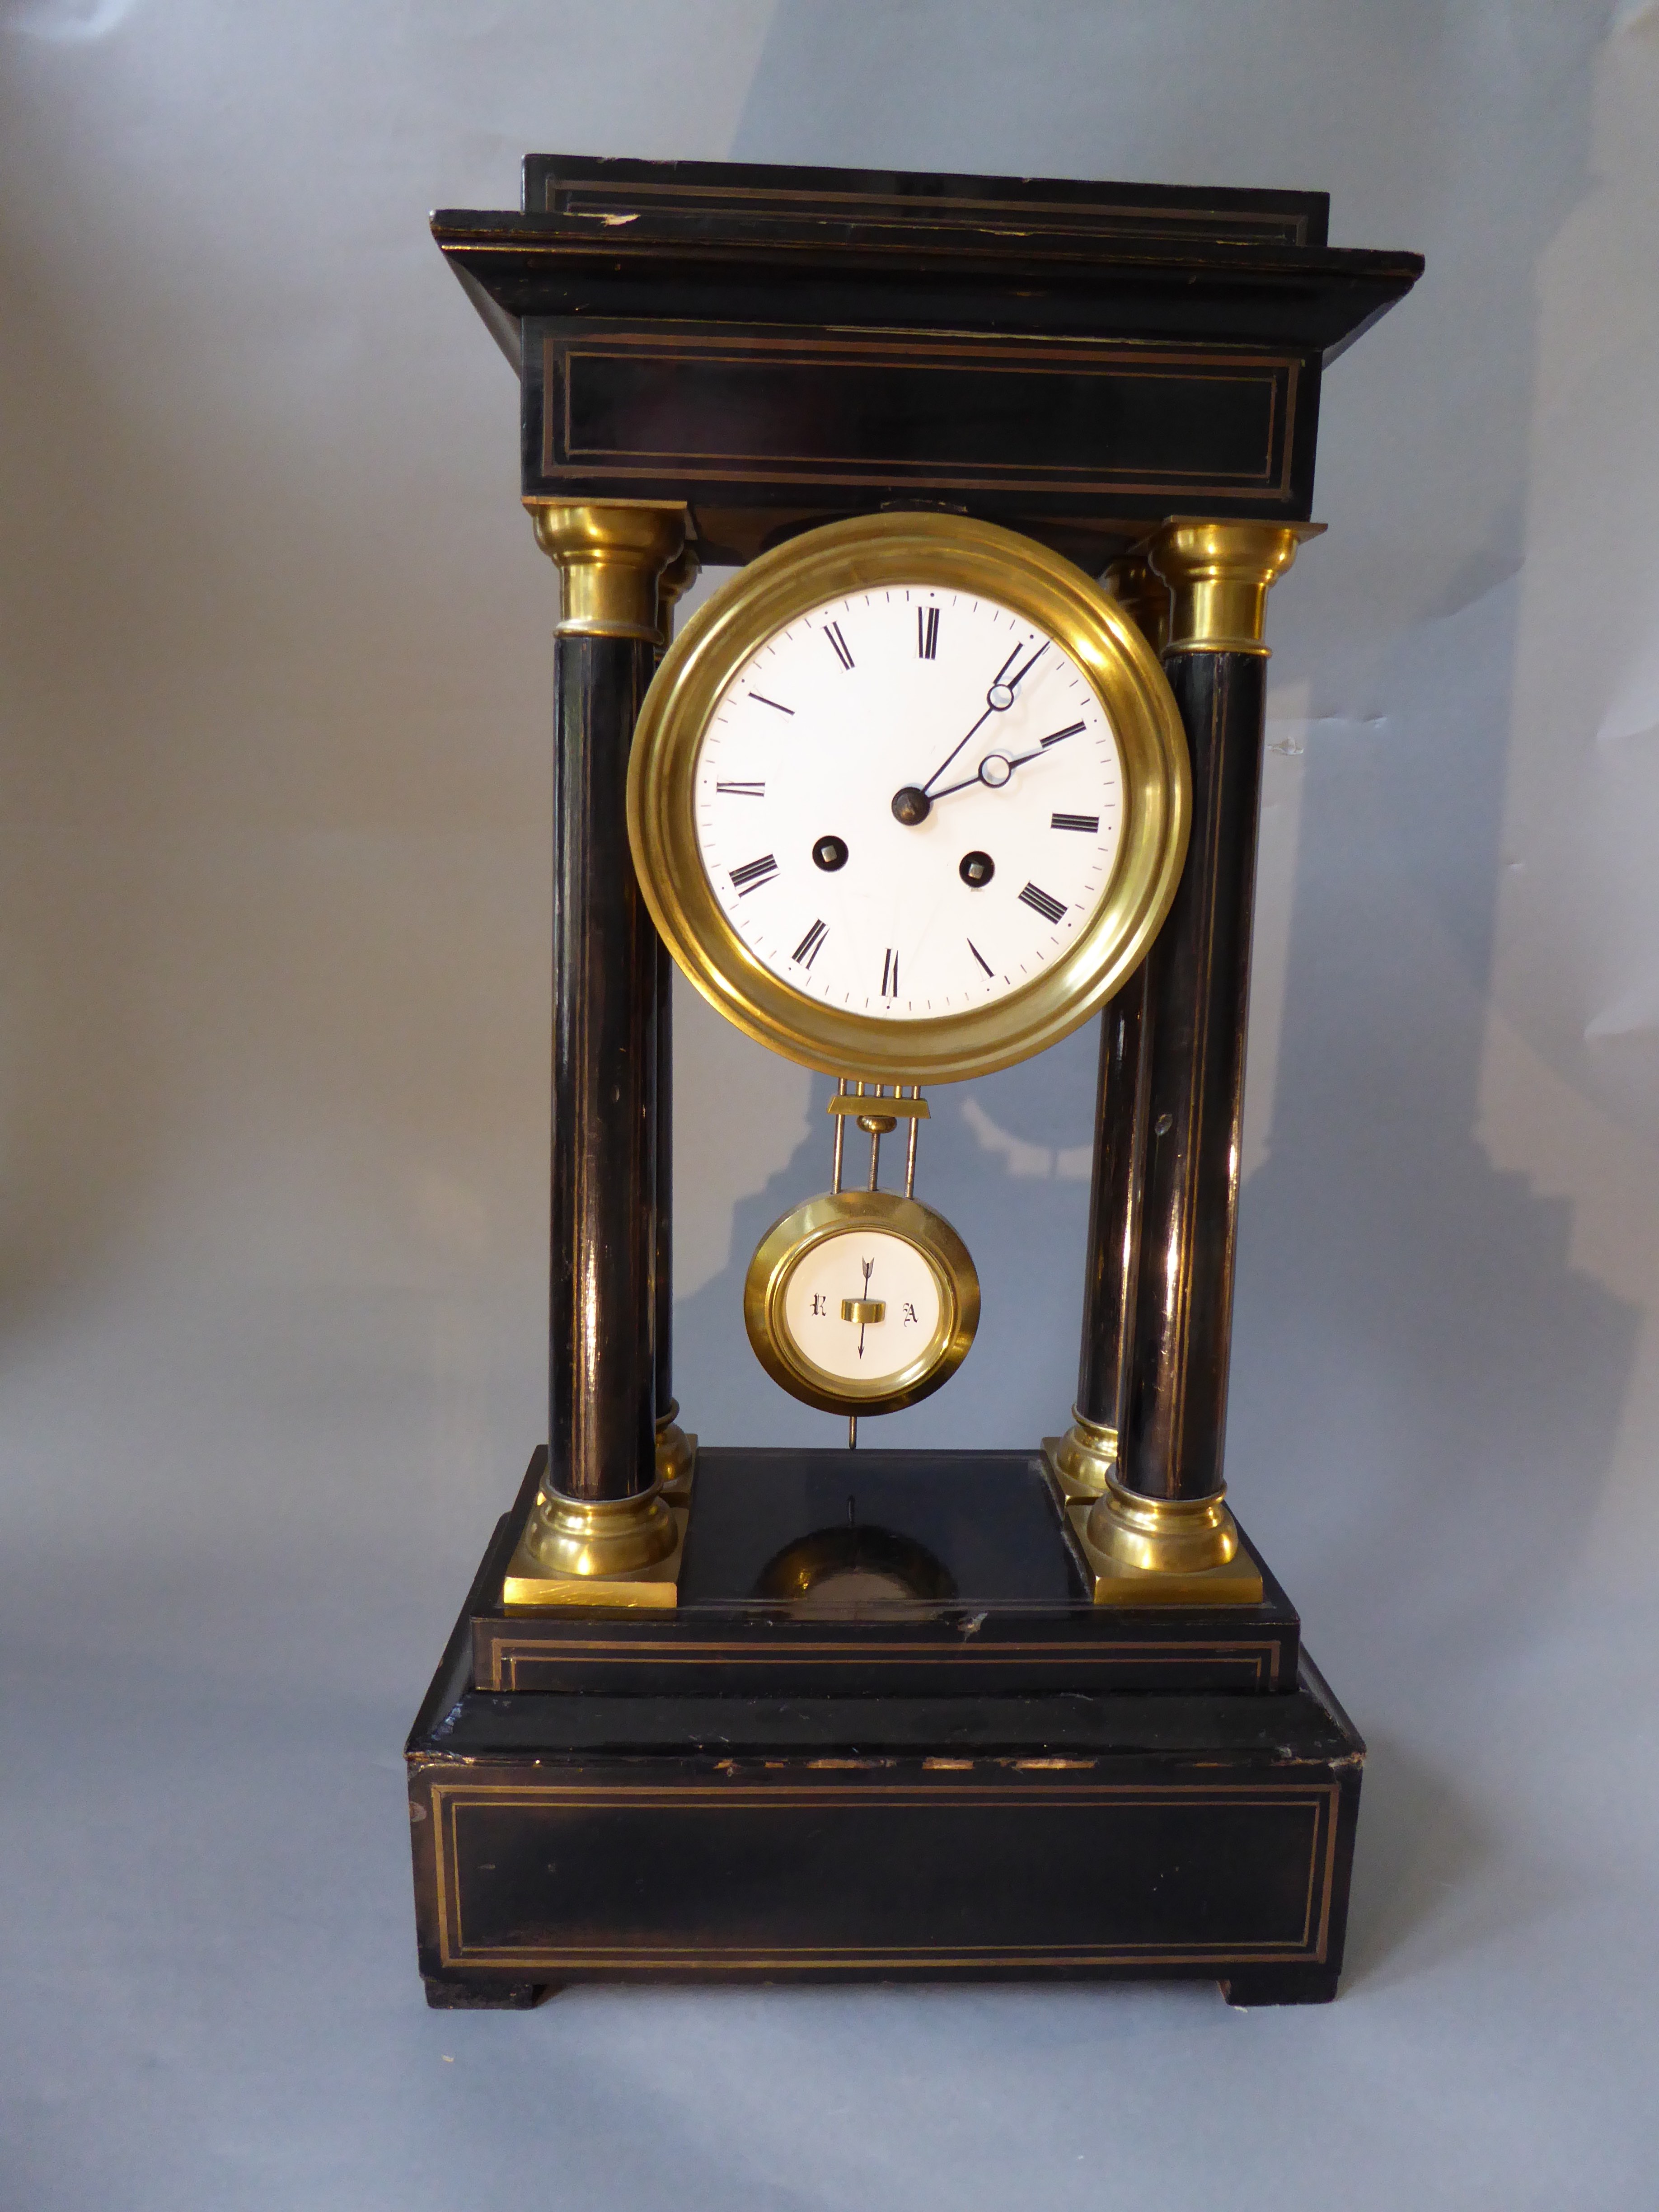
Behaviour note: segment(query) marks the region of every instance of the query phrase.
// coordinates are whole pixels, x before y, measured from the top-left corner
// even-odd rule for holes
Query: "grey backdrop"
[[[608,1],[0,1],[4,779],[0,793],[0,1425],[5,1642],[1,2203],[29,2212],[251,2208],[1103,2206],[1624,2208],[1652,2202],[1659,1250],[1659,8],[1536,0]],[[1331,2009],[1230,2014],[1209,1989],[570,1994],[532,2016],[428,2014],[414,1974],[398,1746],[483,1540],[542,1428],[550,574],[517,511],[512,380],[424,234],[429,204],[512,205],[526,148],[1327,187],[1337,243],[1421,248],[1428,276],[1328,380],[1316,513],[1331,526],[1279,589],[1229,1473],[1237,1504],[1304,1609],[1311,1645],[1371,1741],[1346,1994]],[[1073,1384],[1093,1037],[939,1103],[921,1187],[968,1235],[988,1284],[981,1344],[953,1387],[889,1435],[1023,1443],[1063,1419]],[[681,1000],[680,1395],[706,1437],[824,1435],[770,1389],[742,1345],[736,1291],[755,1235],[823,1175],[813,1086]]]

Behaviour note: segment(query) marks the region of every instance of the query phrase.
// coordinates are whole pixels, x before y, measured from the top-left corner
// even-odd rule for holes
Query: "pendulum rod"
[[[882,1082],[869,1085],[865,1079],[840,1078],[828,1107],[834,1123],[831,1193],[837,1195],[843,1188],[844,1131],[848,1116],[855,1118],[859,1129],[870,1136],[871,1150],[867,1190],[878,1191],[881,1138],[893,1131],[901,1119],[908,1121],[905,1177],[905,1197],[914,1196],[920,1122],[931,1116],[919,1085],[894,1084],[890,1099]],[[858,1449],[858,1416],[848,1415],[848,1446],[850,1450]]]

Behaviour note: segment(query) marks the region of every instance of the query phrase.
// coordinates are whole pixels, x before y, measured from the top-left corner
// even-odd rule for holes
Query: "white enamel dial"
[[[874,1385],[892,1382],[931,1344],[939,1328],[943,1304],[939,1279],[922,1252],[902,1237],[877,1229],[860,1228],[823,1238],[805,1251],[789,1273],[782,1300],[782,1321],[799,1355],[828,1376]]]
[[[748,658],[720,694],[703,734],[694,775],[695,829],[703,867],[720,908],[757,960],[794,990],[860,1016],[907,1021],[958,1016],[1018,991],[1061,956],[1100,907],[1109,885],[1123,821],[1122,758],[1100,696],[1058,642],[993,597],[902,583],[838,596],[789,621]]]

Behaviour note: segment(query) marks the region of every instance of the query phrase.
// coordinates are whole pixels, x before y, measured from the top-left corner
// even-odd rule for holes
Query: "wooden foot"
[[[422,1976],[428,2005],[436,2009],[532,2009],[554,1993],[559,1984],[545,1983],[515,1983],[443,1978]]]
[[[1339,1975],[1335,1971],[1322,1966],[1286,1966],[1246,1968],[1219,1982],[1220,1992],[1229,2004],[1243,2009],[1259,2006],[1330,2002],[1337,1995]]]

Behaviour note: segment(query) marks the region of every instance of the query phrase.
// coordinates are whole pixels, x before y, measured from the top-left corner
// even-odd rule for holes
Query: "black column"
[[[675,1408],[672,1387],[672,1176],[673,1155],[672,957],[652,928],[654,953],[654,1164],[655,1228],[654,1401],[657,1422],[667,1422]]]
[[[1140,1182],[1146,1127],[1146,1063],[1150,1043],[1150,1011],[1144,963],[1103,1010],[1079,1377],[1073,1425],[1054,1454],[1054,1468],[1069,1495],[1099,1495],[1115,1466],[1121,1371],[1127,1347],[1127,1322],[1139,1244]],[[1158,654],[1168,634],[1170,594],[1144,559],[1131,555],[1112,562],[1102,580]]]
[[[1075,1413],[1100,1437],[1096,1449],[1109,1454],[1105,1435],[1117,1428],[1121,1371],[1126,1349],[1126,1321],[1139,1240],[1140,1187],[1146,1118],[1146,1048],[1150,1042],[1145,963],[1103,1009],[1097,1101],[1096,1136],[1085,1272],[1084,1315]]]
[[[653,668],[651,643],[625,635],[560,635],[556,645],[550,1438],[551,1485],[560,1496],[590,1503],[625,1499],[648,1491],[654,1481],[655,1322],[658,1294],[657,1085],[659,945],[635,879],[626,831],[624,802],[629,736]]]
[[[1174,1502],[1209,1498],[1223,1488],[1222,1461],[1229,1357],[1266,665],[1261,653],[1176,649],[1164,662],[1187,732],[1194,774],[1192,833],[1182,883],[1144,969],[1152,1012],[1142,1070],[1147,1121],[1128,1341],[1117,1412],[1119,1485],[1139,1497]]]

